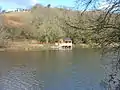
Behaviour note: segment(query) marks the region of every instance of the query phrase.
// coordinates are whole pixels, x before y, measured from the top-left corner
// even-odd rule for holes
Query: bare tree
[[[81,17],[85,15],[89,12],[91,17],[90,19],[89,17],[89,22],[92,24],[88,24],[86,25],[88,26],[83,28],[88,29],[93,33],[91,33],[94,37],[99,45],[101,46],[102,52],[102,58],[104,59],[106,56],[110,58],[109,60],[109,64],[105,64],[104,67],[106,71],[107,74],[104,81],[102,81],[106,86],[107,90],[120,90],[120,81],[119,77],[120,71],[120,0],[102,0],[104,1],[98,0],[78,0],[76,1],[77,17],[77,23],[73,23],[73,19],[71,22],[71,19],[68,15],[68,20],[65,21],[66,24],[71,27],[77,29],[81,29],[81,25],[80,27],[81,21]],[[87,23],[88,22],[84,21],[85,20],[84,18],[83,22]],[[83,11],[80,11],[81,10]]]
[[[48,4],[47,7],[50,8],[51,6],[51,4]]]
[[[0,46],[3,47],[4,47],[5,40],[7,33],[7,28],[5,28],[4,23],[4,15],[2,14],[0,14]]]

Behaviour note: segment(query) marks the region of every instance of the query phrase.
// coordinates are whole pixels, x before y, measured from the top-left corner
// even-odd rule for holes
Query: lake
[[[29,68],[36,68],[36,76],[38,80],[44,81],[44,86],[43,90],[101,90],[100,86],[100,82],[104,77],[103,78],[104,71],[103,73],[103,68],[101,68],[100,53],[92,49],[74,49],[71,51],[50,51],[30,52],[0,52],[0,74],[2,77],[6,73],[13,67],[19,65],[26,65],[28,69]]]

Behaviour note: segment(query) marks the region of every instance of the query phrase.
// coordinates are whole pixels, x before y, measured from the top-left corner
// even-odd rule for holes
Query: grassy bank
[[[15,41],[8,41],[7,44],[3,44],[5,45],[4,48],[0,48],[0,51],[36,51],[49,50],[53,50],[56,49],[51,47],[56,47],[54,43],[42,43],[35,40],[20,40],[22,41],[17,40]],[[73,44],[73,48],[101,48],[100,45],[94,43],[90,44],[86,44],[80,43],[82,44]]]
[[[74,47],[79,48],[101,48],[100,45],[94,43],[90,44],[86,44],[80,43],[82,44],[75,44]]]
[[[8,44],[6,48],[0,48],[0,51],[36,51],[49,50],[55,50],[51,47],[55,46],[55,44],[49,44],[51,43],[45,44],[47,43],[40,44],[34,43],[30,43],[23,41],[25,42],[12,42],[9,46]],[[73,48],[96,48],[96,46],[92,46],[87,44],[73,44]]]
[[[0,48],[0,51],[37,51],[46,50],[50,50],[51,48],[54,44],[49,43],[45,44],[47,43],[41,43],[37,41],[33,40],[27,40],[23,41],[8,41],[6,45],[4,47],[6,48]]]

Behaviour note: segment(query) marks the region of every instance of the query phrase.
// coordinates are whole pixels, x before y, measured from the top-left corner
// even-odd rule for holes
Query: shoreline
[[[10,47],[2,48],[0,48],[0,52],[4,52],[15,51],[19,51],[17,52],[22,51],[38,51],[51,50],[57,50],[51,47],[56,46],[53,44],[29,44],[27,45],[14,45]],[[85,44],[75,44],[77,45],[73,44],[73,48],[99,48],[94,46],[95,47],[91,47],[91,45]]]
[[[0,52],[2,52],[7,51],[5,52],[14,51],[19,51],[17,52],[22,51],[36,51],[51,50],[59,50],[51,47],[55,47],[57,46],[53,43],[47,43],[49,44],[45,43],[36,43],[22,42],[13,42],[11,43],[7,45],[6,44],[6,48],[0,48]],[[82,44],[74,44],[72,45],[74,49],[75,48],[92,48],[90,49],[95,48],[97,49],[102,47],[100,45],[95,43],[90,44],[86,44],[80,43]],[[112,44],[106,47],[110,48],[115,47],[120,45],[117,44]]]

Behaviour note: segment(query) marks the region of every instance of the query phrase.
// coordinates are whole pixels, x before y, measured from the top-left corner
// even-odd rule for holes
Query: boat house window
[[[71,41],[65,41],[65,43],[71,43]]]

